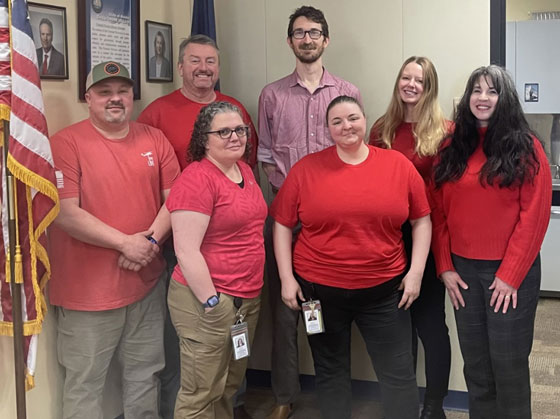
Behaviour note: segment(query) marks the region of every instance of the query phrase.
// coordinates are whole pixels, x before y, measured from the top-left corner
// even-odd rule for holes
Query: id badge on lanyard
[[[319,300],[310,300],[302,304],[302,311],[305,323],[305,326],[307,334],[310,335],[322,333],[325,331],[323,322],[321,304]]]
[[[230,331],[232,342],[234,359],[239,360],[249,356],[250,354],[250,347],[248,326],[247,322],[244,322],[245,315],[241,313],[242,299],[239,297],[234,297],[234,306],[237,308],[235,324],[231,326]]]

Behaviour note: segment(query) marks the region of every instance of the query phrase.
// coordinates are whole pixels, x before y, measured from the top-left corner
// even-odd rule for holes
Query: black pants
[[[273,247],[272,227],[274,222],[273,218],[268,216],[265,226],[265,241],[267,282],[269,293],[269,303],[271,308],[272,324],[271,380],[271,387],[277,404],[282,405],[295,402],[300,394],[299,365],[297,335],[299,312],[289,308],[281,299],[281,281],[279,275]]]
[[[165,368],[158,373],[160,381],[160,414],[163,419],[173,419],[176,398],[180,387],[180,362],[179,339],[176,331],[172,323],[167,302],[167,295],[169,284],[171,280],[171,275],[177,263],[173,247],[167,244],[162,251],[167,264],[166,298],[165,299],[166,315],[164,327],[164,342]]]
[[[351,419],[351,324],[355,322],[366,344],[367,350],[380,384],[386,419],[418,419],[418,392],[415,375],[413,370],[410,338],[411,328],[409,312],[397,308],[400,297],[398,290],[402,277],[398,277],[380,286],[364,289],[350,290],[313,284],[299,278],[305,298],[315,298],[321,301],[326,333],[308,336],[314,360],[317,393],[322,419]]]
[[[445,315],[445,296],[446,290],[444,285],[437,277],[435,262],[432,252],[430,252],[427,260],[422,282],[420,294],[410,308],[412,320],[412,349],[414,360],[414,368],[416,369],[418,338],[422,341],[425,354],[426,399],[443,399],[448,393],[451,359],[451,347]],[[408,260],[407,270],[409,269],[412,250],[411,224],[407,222],[402,227],[404,244]]]
[[[459,341],[464,361],[464,373],[469,393],[469,410],[471,419],[531,419],[531,396],[529,370],[529,357],[532,347],[535,317],[541,279],[540,256],[537,257],[517,292],[518,303],[516,310],[510,306],[506,314],[496,313],[490,305],[492,290],[488,289],[494,279],[501,262],[467,259],[453,255],[453,261],[456,271],[469,286],[468,290],[461,290],[466,305],[455,312]]]

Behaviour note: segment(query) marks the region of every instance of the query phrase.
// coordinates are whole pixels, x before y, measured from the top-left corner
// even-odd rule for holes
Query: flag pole
[[[24,338],[23,332],[22,303],[21,295],[22,291],[22,284],[16,282],[16,258],[21,259],[21,252],[16,253],[16,225],[15,186],[17,181],[10,172],[7,166],[7,160],[9,139],[10,133],[8,120],[3,120],[3,126],[4,152],[2,153],[3,165],[5,169],[7,189],[7,201],[9,244],[8,258],[10,266],[10,278],[12,301],[13,336],[14,348],[14,359],[16,394],[16,405],[17,419],[26,419],[25,371],[24,350],[23,346]]]

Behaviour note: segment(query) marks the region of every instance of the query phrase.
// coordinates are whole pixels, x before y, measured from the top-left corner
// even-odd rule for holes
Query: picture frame
[[[524,101],[527,102],[538,102],[539,100],[539,83],[527,83],[525,84],[524,97]]]
[[[101,62],[110,61],[117,61],[128,69],[133,80],[134,100],[140,100],[140,29],[139,25],[140,19],[140,9],[139,0],[81,0],[77,2],[78,8],[78,31],[79,53],[78,59],[79,69],[79,96],[80,100],[85,100],[85,84],[87,76],[93,66]]]
[[[146,20],[145,25],[146,47],[145,51],[146,63],[145,69],[147,82],[172,82],[174,69],[173,52],[172,25],[163,23]]]
[[[28,2],[29,18],[37,54],[37,60],[40,77],[42,79],[69,79],[68,54],[67,29],[66,8],[55,6]]]

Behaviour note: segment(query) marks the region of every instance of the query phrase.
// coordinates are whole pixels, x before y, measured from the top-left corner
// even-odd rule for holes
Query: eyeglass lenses
[[[239,126],[234,129],[226,128],[219,130],[219,134],[222,139],[227,139],[231,138],[233,132],[235,132],[238,138],[239,137],[243,137],[247,135],[248,131],[248,127],[244,126]]]
[[[317,29],[313,29],[308,31],[305,31],[301,29],[297,29],[293,31],[292,36],[296,39],[303,39],[307,33],[309,35],[311,39],[318,39],[322,36],[322,31]]]

